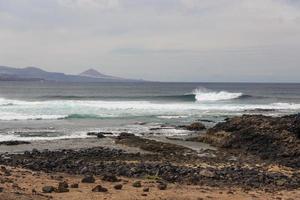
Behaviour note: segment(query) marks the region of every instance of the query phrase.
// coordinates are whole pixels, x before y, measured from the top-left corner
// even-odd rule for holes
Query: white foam
[[[244,94],[242,93],[235,93],[224,91],[219,91],[219,92],[207,90],[208,89],[197,89],[193,92],[195,95],[196,100],[200,102],[211,101],[218,101],[234,99],[241,97]]]
[[[186,116],[182,115],[184,116],[180,115],[162,115],[164,116],[159,116],[156,118],[167,119],[175,119],[186,118],[189,116]]]
[[[43,119],[48,120],[57,119],[61,119],[73,114],[84,115],[94,115],[100,118],[112,118],[119,117],[124,118],[128,117],[153,116],[164,119],[184,118],[195,114],[200,115],[200,114],[218,111],[223,112],[232,112],[256,109],[292,110],[300,110],[300,104],[292,103],[281,103],[283,102],[264,104],[247,104],[218,101],[203,101],[200,103],[190,102],[164,103],[145,101],[104,101],[96,100],[92,101],[70,100],[40,101],[20,101],[5,99],[0,99],[0,120],[39,120]],[[224,95],[226,92],[212,93],[206,93],[206,99],[227,99],[240,96],[240,93],[231,93]],[[200,93],[196,95],[199,98]],[[11,106],[3,106],[9,104]],[[202,98],[205,93],[202,93]]]

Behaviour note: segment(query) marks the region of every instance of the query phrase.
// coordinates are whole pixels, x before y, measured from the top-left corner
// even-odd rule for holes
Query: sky
[[[77,74],[86,69],[93,68],[107,74],[129,78],[138,78],[157,81],[222,82],[300,82],[300,0],[41,0],[0,0],[0,65],[18,67],[35,66],[50,71],[57,71],[72,74]]]

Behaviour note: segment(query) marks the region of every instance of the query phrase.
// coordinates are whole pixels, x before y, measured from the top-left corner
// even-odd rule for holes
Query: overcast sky
[[[74,74],[78,73],[88,68],[94,68],[103,73],[131,78],[141,78],[151,80],[170,81],[279,81],[300,82],[300,0],[295,0],[0,0],[0,65],[19,67],[36,66],[51,71],[58,71]]]

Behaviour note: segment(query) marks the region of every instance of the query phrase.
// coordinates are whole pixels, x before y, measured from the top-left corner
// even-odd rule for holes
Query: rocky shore
[[[296,115],[293,115],[281,117],[269,117],[261,115],[245,115],[241,117],[236,117],[226,120],[226,122],[217,124],[216,126],[210,129],[204,134],[199,136],[196,140],[203,142],[209,143],[216,146],[227,149],[234,149],[257,156],[266,161],[272,162],[289,167],[300,169],[300,114]]]
[[[199,130],[199,136],[192,140],[209,143],[219,148],[215,150],[205,149],[197,151],[184,146],[140,137],[127,133],[123,133],[113,139],[116,144],[141,149],[141,152],[129,152],[123,149],[117,149],[106,147],[96,147],[80,149],[46,150],[39,150],[35,149],[19,154],[1,154],[0,159],[0,165],[28,169],[34,172],[40,172],[50,175],[58,173],[62,173],[68,176],[75,176],[83,179],[89,177],[87,180],[95,182],[91,177],[98,176],[101,180],[111,182],[119,182],[123,179],[153,180],[157,189],[168,190],[168,185],[180,184],[214,188],[238,188],[243,191],[262,191],[274,194],[279,191],[299,191],[300,185],[300,115],[296,115],[280,117],[270,117],[259,115],[246,115],[230,118],[203,133],[204,126],[193,124],[189,129]],[[4,166],[2,172],[1,184],[6,183],[7,178],[11,176],[9,170],[4,170]],[[96,186],[92,190],[105,192],[102,186]],[[121,190],[125,183],[121,183],[117,187]],[[132,183],[132,187],[138,186],[140,183]],[[95,134],[100,141],[104,139]],[[53,193],[58,189],[53,187]]]

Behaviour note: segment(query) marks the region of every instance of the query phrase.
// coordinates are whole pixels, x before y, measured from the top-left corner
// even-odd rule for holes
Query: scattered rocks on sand
[[[141,181],[137,181],[133,182],[132,186],[138,188],[142,187]]]
[[[100,186],[102,185],[99,185],[95,186],[92,190],[92,192],[106,192],[109,190],[107,188]]]
[[[44,186],[42,189],[43,193],[51,193],[55,191],[55,187],[51,186]]]
[[[147,139],[123,132],[116,140],[117,143],[140,148],[148,152],[127,152],[123,150],[104,147],[97,147],[72,150],[40,151],[36,150],[24,152],[24,154],[1,154],[0,163],[7,166],[22,167],[35,171],[42,171],[47,173],[60,172],[76,175],[81,174],[86,176],[81,182],[86,183],[94,183],[96,179],[89,174],[105,177],[105,181],[116,182],[117,177],[140,178],[151,177],[152,180],[159,180],[169,183],[181,183],[210,186],[227,187],[239,186],[243,188],[258,188],[264,190],[295,189],[300,188],[300,179],[299,168],[300,158],[299,153],[300,115],[296,115],[280,117],[250,116],[235,117],[218,124],[198,137],[198,141],[206,141],[220,147],[216,150],[208,150],[197,152],[185,147]],[[1,176],[0,183],[9,183],[11,177]],[[132,186],[142,187],[141,181]],[[288,173],[281,166],[289,166]],[[5,169],[1,168],[1,174],[4,175]],[[63,181],[63,177],[54,180]],[[206,156],[211,154],[215,156]]]
[[[123,186],[122,184],[118,184],[113,187],[117,190],[121,190]]]
[[[95,179],[92,175],[88,175],[84,177],[81,181],[83,183],[95,183]]]

